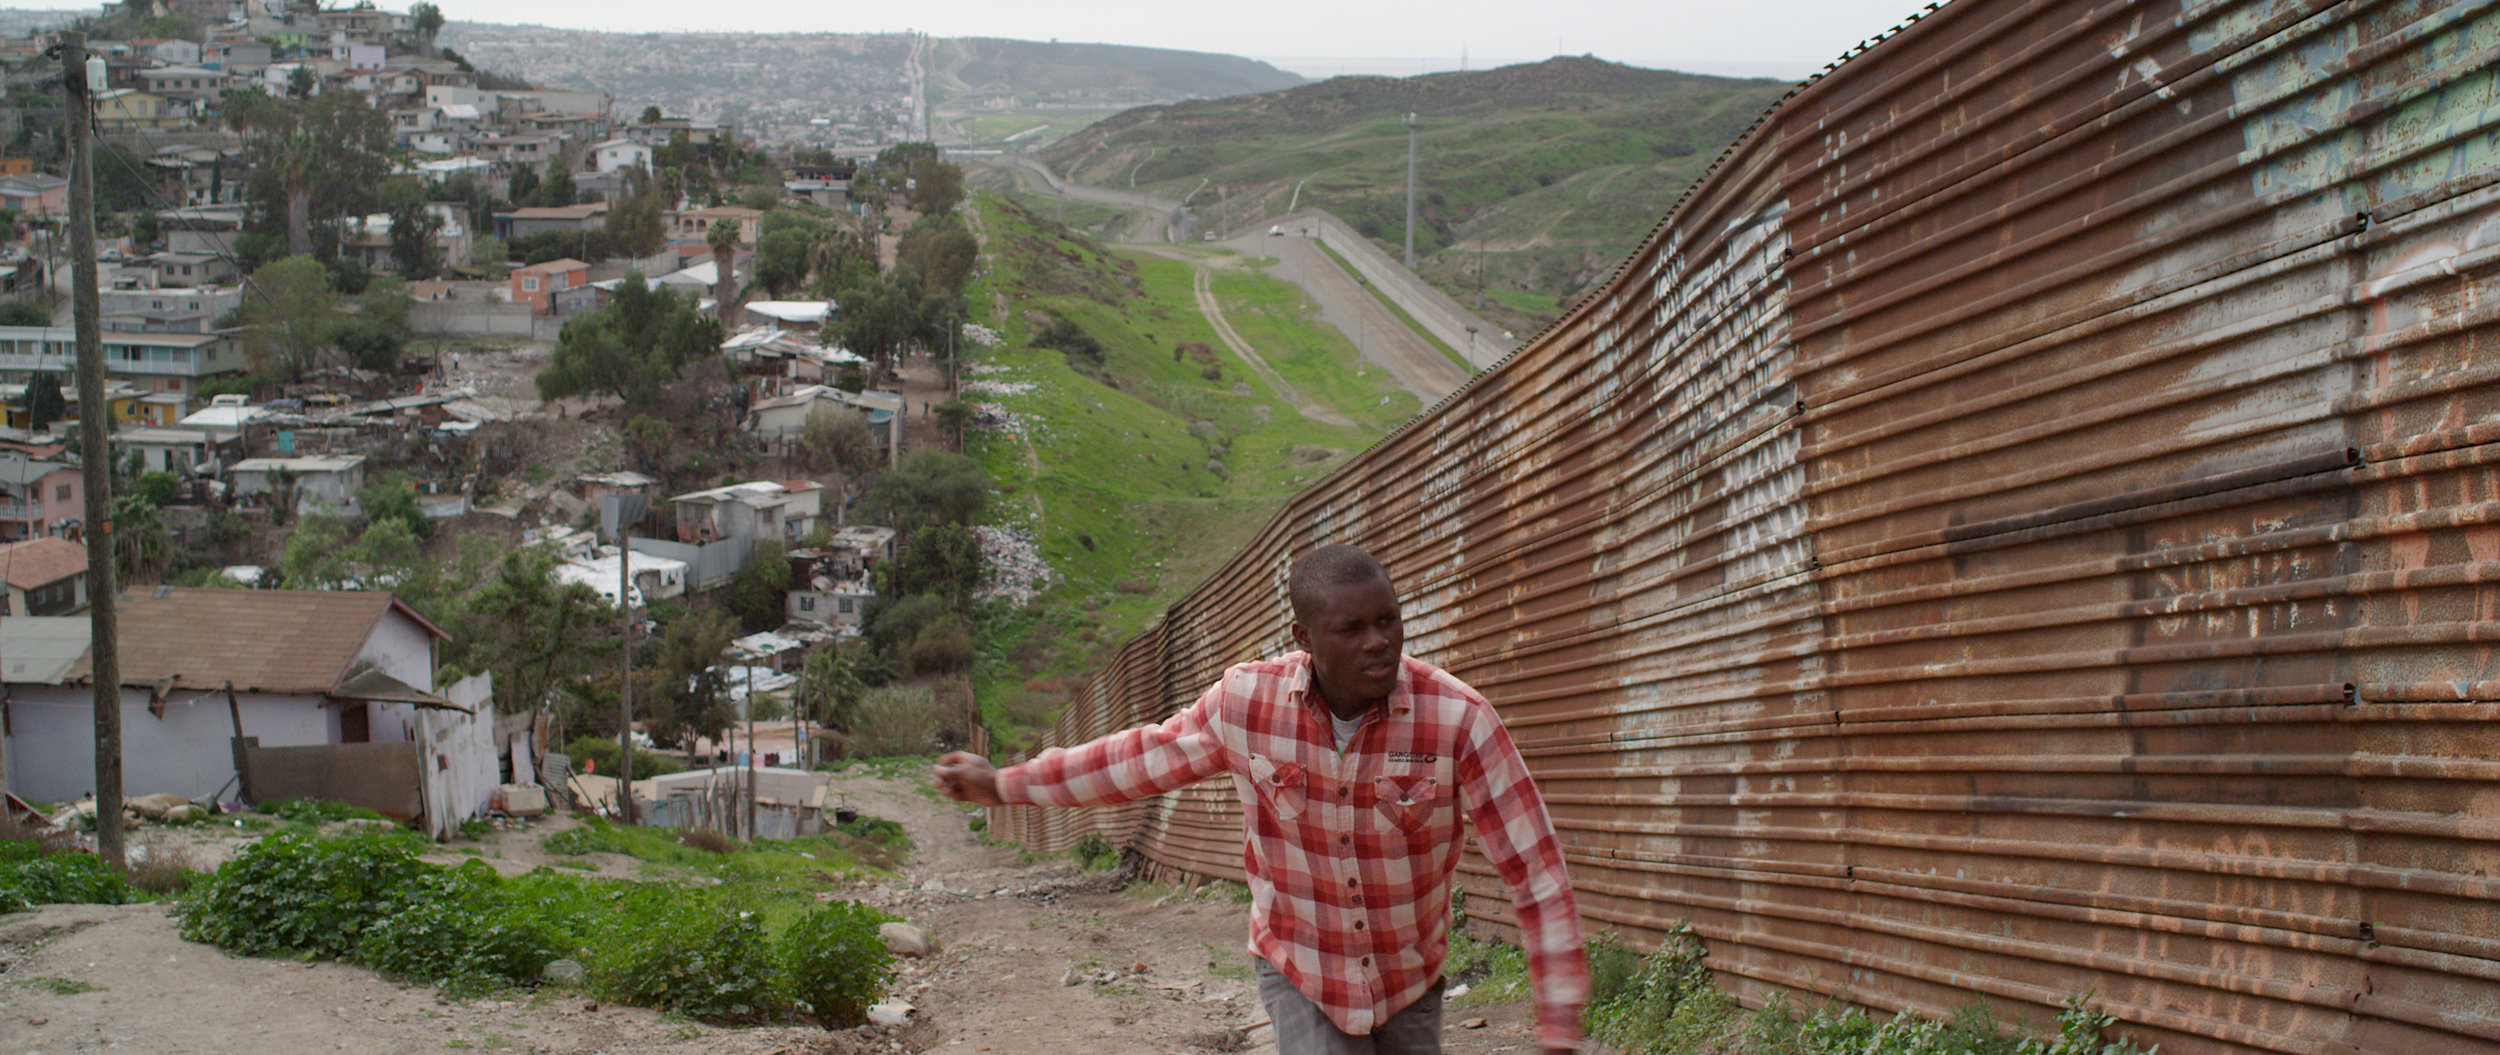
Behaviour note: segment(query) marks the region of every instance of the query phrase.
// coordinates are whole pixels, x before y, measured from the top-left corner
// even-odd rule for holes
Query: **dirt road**
[[[1145,888],[1120,889],[1116,876],[1085,876],[1060,861],[1029,861],[1015,848],[984,843],[967,827],[968,816],[908,781],[862,775],[837,778],[835,793],[855,809],[900,821],[916,845],[905,871],[842,892],[928,928],[943,947],[929,959],[903,961],[894,994],[916,1006],[913,1022],[899,1030],[870,1027],[833,1034],[810,1027],[721,1028],[668,1019],[648,1010],[600,1005],[577,990],[550,989],[458,1002],[342,964],[243,959],[181,941],[162,906],[54,906],[0,919],[0,1055],[111,1050],[180,1053],[356,1052],[431,1053],[460,1049],[620,1055],[920,1052],[1043,1055],[1175,1055],[1215,1051],[1273,1051],[1243,953],[1247,909],[1215,891],[1192,896]],[[1515,1003],[1451,1012],[1450,1055],[1533,1052],[1530,1011]],[[505,871],[525,870],[543,860],[537,842],[568,821],[547,821],[491,837],[479,853]],[[634,875],[631,861],[602,862],[610,874]],[[1488,1020],[1482,1029],[1459,1028],[1477,1016]]]

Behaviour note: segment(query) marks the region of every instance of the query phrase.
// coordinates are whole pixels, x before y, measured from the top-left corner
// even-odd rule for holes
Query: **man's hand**
[[[951,798],[986,807],[1001,805],[996,783],[996,769],[986,758],[958,750],[941,757],[933,766],[931,771],[939,790]]]

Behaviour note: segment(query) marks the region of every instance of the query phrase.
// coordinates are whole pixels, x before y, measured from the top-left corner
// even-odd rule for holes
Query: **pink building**
[[[60,535],[84,522],[83,477],[77,468],[62,462],[34,460],[16,452],[0,451],[0,542]]]

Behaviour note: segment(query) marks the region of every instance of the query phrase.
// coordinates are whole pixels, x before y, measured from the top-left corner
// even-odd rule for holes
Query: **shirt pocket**
[[[1285,821],[1297,820],[1307,808],[1308,795],[1306,774],[1302,766],[1295,763],[1281,763],[1262,755],[1253,755],[1249,758],[1249,775],[1262,803],[1273,817]]]
[[[1410,834],[1427,833],[1448,825],[1455,820],[1454,790],[1449,782],[1436,773],[1382,775],[1374,780],[1375,811],[1386,825]]]

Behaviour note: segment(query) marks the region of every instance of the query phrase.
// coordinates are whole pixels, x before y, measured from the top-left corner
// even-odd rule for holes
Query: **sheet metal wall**
[[[2500,15],[2489,2],[2032,2],[1959,0],[1805,84],[1738,142],[1604,289],[1507,362],[1296,499],[1218,574],[1122,651],[1048,742],[1074,743],[1184,706],[1228,664],[1287,648],[1280,582],[1291,558],[1323,540],[1356,540],[1387,560],[1406,594],[1411,652],[1446,666],[1494,698],[1535,767],[1568,848],[1586,920],[1640,938],[1678,917],[1695,921],[1723,982],[1750,1001],[1783,991],[1945,1014],[1978,996],[2035,1021],[2081,990],[2168,1052],[2487,1052],[2500,1036],[2500,684],[2492,641],[2500,636],[2500,336],[2492,277],[2500,255]],[[1040,849],[1101,830],[1177,873],[1239,876],[1238,813],[1221,781],[1123,811],[1000,810],[1001,830]],[[1472,911],[1498,921],[1508,910],[1497,880],[1471,861]]]

